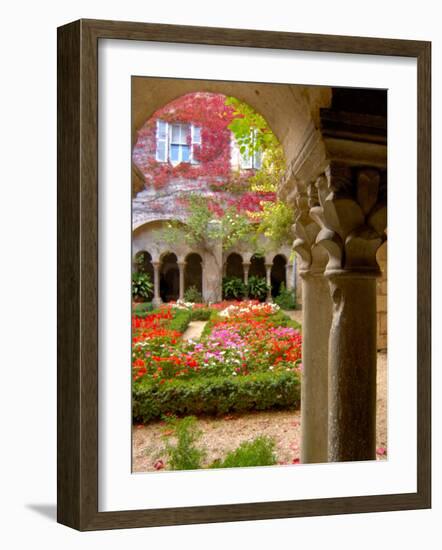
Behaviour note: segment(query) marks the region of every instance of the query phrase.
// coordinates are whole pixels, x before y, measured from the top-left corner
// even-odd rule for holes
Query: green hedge
[[[135,305],[133,309],[133,313],[135,316],[144,318],[151,313],[154,309],[153,304],[150,302],[140,302]]]
[[[174,380],[161,385],[152,382],[146,379],[134,384],[133,389],[133,417],[135,422],[147,422],[166,414],[183,415],[195,415],[206,414],[215,415],[230,412],[239,412],[265,410],[276,408],[299,408],[300,400],[300,379],[296,373],[284,371],[277,373],[273,372],[259,373],[247,376],[198,378],[187,380]]]
[[[192,321],[208,321],[211,316],[212,310],[209,308],[203,307],[205,308],[197,308],[191,311],[191,317]]]
[[[186,309],[173,309],[173,318],[169,321],[168,325],[168,329],[177,331],[183,333],[187,328],[191,320],[192,316],[190,311]]]

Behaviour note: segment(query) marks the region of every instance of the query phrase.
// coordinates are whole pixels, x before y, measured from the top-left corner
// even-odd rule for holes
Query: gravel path
[[[188,327],[183,334],[182,337],[185,340],[190,340],[190,339],[194,340],[199,339],[204,328],[207,322],[208,321],[191,321],[188,326]]]
[[[218,458],[222,458],[226,453],[235,448],[243,441],[253,439],[259,435],[267,435],[275,438],[277,456],[280,463],[289,464],[300,457],[300,411],[268,411],[238,415],[228,415],[218,418],[207,417],[198,419],[198,426],[203,433],[199,444],[207,449],[205,465]],[[159,458],[166,464],[166,455],[162,450],[164,446],[164,438],[168,433],[168,429],[164,422],[157,421],[146,425],[134,425],[133,430],[133,472],[155,471],[154,464]],[[377,448],[387,449],[387,353],[378,353],[378,371],[377,384],[378,388],[377,411]],[[378,459],[387,459],[387,454],[378,454]]]

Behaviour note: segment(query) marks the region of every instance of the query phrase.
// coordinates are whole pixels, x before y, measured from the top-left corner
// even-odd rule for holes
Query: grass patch
[[[246,441],[240,444],[238,448],[228,454],[224,460],[217,459],[211,464],[210,468],[229,468],[240,467],[267,466],[276,464],[277,460],[275,452],[275,444],[274,440],[266,436],[259,436],[251,441]]]

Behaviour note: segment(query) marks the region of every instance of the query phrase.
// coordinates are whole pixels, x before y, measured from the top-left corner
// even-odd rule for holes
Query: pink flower
[[[295,458],[292,460],[292,464],[300,464],[300,460],[299,458]]]
[[[381,456],[386,454],[386,452],[387,452],[385,447],[380,447],[376,449],[376,453]]]
[[[160,470],[164,468],[164,464],[163,460],[159,459],[160,460],[156,460],[153,466],[154,466],[155,470]]]

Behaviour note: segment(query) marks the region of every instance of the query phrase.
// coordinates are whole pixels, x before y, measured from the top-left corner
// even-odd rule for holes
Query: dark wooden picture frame
[[[92,20],[80,20],[58,28],[58,366],[58,522],[80,530],[91,530],[247,520],[429,508],[431,504],[431,382],[430,359],[431,333],[430,229],[431,109],[431,46],[430,42],[213,28]],[[107,512],[98,512],[98,208],[98,43],[99,39],[114,39],[325,52],[411,57],[417,59],[418,81],[418,193],[416,198],[418,219],[417,267],[418,271],[417,338],[417,493],[412,493],[223,505]]]

